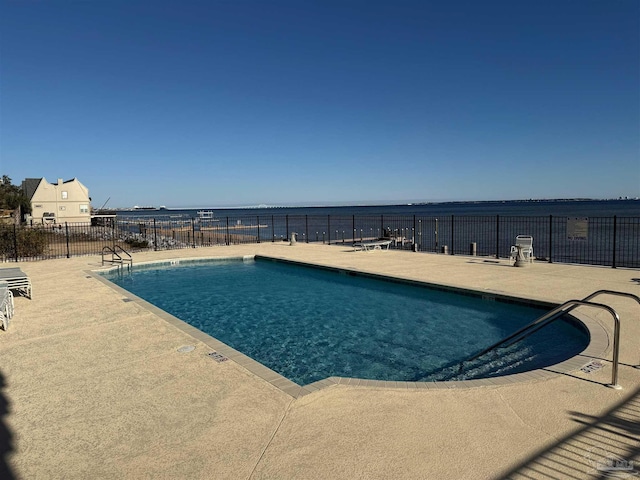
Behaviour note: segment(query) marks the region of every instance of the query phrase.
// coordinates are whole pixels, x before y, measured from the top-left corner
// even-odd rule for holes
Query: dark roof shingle
[[[31,200],[43,178],[28,178],[23,181],[21,187],[26,197],[31,201]]]

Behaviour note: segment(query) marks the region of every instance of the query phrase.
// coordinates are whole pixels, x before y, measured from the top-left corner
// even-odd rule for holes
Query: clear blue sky
[[[388,203],[398,201],[493,200],[543,198],[640,196],[640,0],[437,1],[273,0],[179,0],[0,1],[0,171],[18,183],[26,177],[77,178],[89,188],[95,206],[123,207],[137,205],[195,206]]]

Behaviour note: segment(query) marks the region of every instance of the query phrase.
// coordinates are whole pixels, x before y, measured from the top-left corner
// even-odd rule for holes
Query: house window
[[[61,206],[58,208],[62,211],[66,210],[66,206]]]
[[[66,191],[62,191],[61,194],[61,198],[63,199],[67,199],[68,197],[68,192]]]
[[[80,205],[80,213],[87,213],[89,212],[89,208],[88,205],[84,204]]]

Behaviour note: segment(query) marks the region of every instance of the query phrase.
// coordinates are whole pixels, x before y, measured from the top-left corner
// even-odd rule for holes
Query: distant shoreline
[[[607,199],[585,198],[530,199],[508,200],[476,200],[442,201],[404,202],[381,203],[327,204],[280,205],[258,205],[236,206],[194,207],[167,207],[163,206],[159,207],[120,207],[107,210],[114,211],[132,212],[139,211],[202,210],[240,210],[244,209],[257,210],[261,209],[332,208],[393,207],[438,205],[436,206],[459,205],[506,204],[541,203],[597,202],[640,201],[639,197],[631,198],[613,198]]]

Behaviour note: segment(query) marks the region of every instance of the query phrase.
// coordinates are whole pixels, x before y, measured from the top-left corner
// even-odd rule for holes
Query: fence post
[[[617,215],[614,215],[613,220],[613,242],[612,263],[612,268],[617,268],[616,263],[616,254],[617,232]]]
[[[416,216],[414,213],[413,218],[413,239],[412,239],[414,246],[416,243],[417,238],[416,231]]]
[[[331,234],[330,219],[330,215],[327,215],[327,231],[328,239],[327,244],[330,245],[331,243],[330,232]]]
[[[191,218],[192,235],[193,241],[192,248],[196,248],[196,242],[195,227],[195,223],[194,218]],[[200,229],[202,229],[202,225],[200,225]],[[200,230],[201,232],[203,231],[201,230]],[[154,221],[155,223],[155,218]]]
[[[435,218],[435,252],[438,253],[439,244],[438,235],[438,218]]]
[[[309,243],[308,224],[308,215],[305,215],[305,231],[306,243]]]
[[[549,217],[549,263],[552,263],[552,243],[553,235],[552,237],[553,223],[553,217],[551,214]]]
[[[17,263],[19,258],[18,251],[17,232],[17,228],[15,222],[13,226],[13,230],[14,236],[13,234],[14,246],[15,260]]]
[[[356,234],[355,219],[355,215],[352,215],[352,220],[353,238],[353,242],[356,242]]]
[[[288,213],[285,217],[286,229],[286,239],[288,239],[290,238],[289,233],[289,218]]]
[[[156,251],[158,250],[157,237],[156,224],[156,220],[154,216],[153,221],[154,240],[154,251]]]
[[[271,218],[272,228],[272,243],[276,242],[275,241],[275,228],[274,221],[274,217],[272,214]]]
[[[258,214],[257,219],[257,243],[261,243],[260,240],[260,218]]]
[[[67,258],[70,258],[70,254],[69,235],[68,224],[65,220],[65,226],[66,242],[67,254]]]
[[[454,236],[454,215],[451,215],[451,250],[450,254],[453,255],[454,255],[454,249],[455,245]]]
[[[496,255],[495,253],[496,259],[499,259],[499,248],[500,244],[499,237],[499,215],[496,215]]]
[[[230,245],[229,227],[229,218],[227,215],[226,220],[226,245]]]

